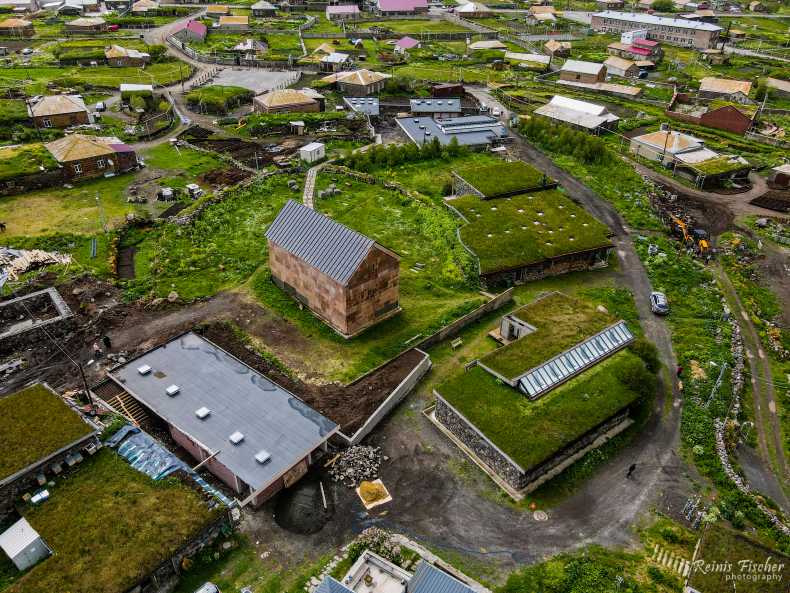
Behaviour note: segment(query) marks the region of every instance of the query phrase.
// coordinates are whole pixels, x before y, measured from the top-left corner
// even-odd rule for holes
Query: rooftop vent
[[[149,365],[143,365],[137,368],[137,372],[141,375],[146,375],[150,373],[152,369]]]
[[[200,419],[204,419],[209,416],[211,412],[210,409],[204,406],[200,408],[195,411],[196,416]]]
[[[258,463],[263,464],[267,463],[271,459],[271,454],[265,450],[261,450],[255,455],[255,459]]]
[[[177,385],[174,384],[169,386],[165,390],[167,395],[172,397],[179,393],[180,389],[181,388]]]
[[[244,439],[244,436],[242,432],[236,431],[229,436],[229,439],[232,444],[237,445],[241,443]]]

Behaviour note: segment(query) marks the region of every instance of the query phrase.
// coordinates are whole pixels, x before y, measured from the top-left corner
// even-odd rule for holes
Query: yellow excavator
[[[677,217],[670,214],[670,218],[673,227],[673,231],[681,236],[686,244],[692,246],[699,255],[704,255],[710,250],[710,245],[706,231],[702,229],[693,229],[689,234],[688,226],[684,221]]]

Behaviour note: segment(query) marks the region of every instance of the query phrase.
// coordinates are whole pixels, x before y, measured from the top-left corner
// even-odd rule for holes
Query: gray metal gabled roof
[[[423,560],[418,563],[414,576],[409,581],[407,587],[407,593],[474,593],[473,589],[449,574]]]
[[[349,589],[330,576],[327,576],[317,587],[314,593],[355,593],[350,589]]]
[[[375,244],[375,241],[293,200],[288,200],[266,232],[266,238],[279,247],[304,261],[342,285],[346,284]]]

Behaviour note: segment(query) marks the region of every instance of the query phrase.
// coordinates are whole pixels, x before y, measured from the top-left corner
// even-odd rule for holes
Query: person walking
[[[636,469],[637,465],[638,464],[634,463],[629,466],[626,477],[627,479],[631,479],[633,474]]]

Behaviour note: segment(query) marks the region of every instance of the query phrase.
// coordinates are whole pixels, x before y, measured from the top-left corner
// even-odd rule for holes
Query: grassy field
[[[16,147],[0,148],[0,181],[4,181],[18,177],[33,175],[43,171],[51,171],[57,169],[57,162],[48,150],[42,144],[32,144]]]
[[[462,414],[497,446],[525,470],[535,467],[608,418],[646,394],[639,391],[639,383],[632,378],[649,374],[640,358],[628,351],[621,351],[533,402],[517,390],[498,382],[492,375],[479,367],[460,372],[437,388],[437,392]]]
[[[561,293],[554,293],[514,311],[513,315],[536,328],[536,331],[497,350],[481,359],[481,363],[507,378],[514,378],[609,326],[616,320],[610,315],[600,312],[592,303],[573,299]]]
[[[8,593],[40,593],[44,591],[68,591],[72,593],[120,592],[132,587],[137,580],[163,562],[192,536],[211,520],[213,515],[196,491],[173,478],[156,482],[132,468],[112,451],[102,450],[82,464],[73,476],[51,489],[53,498],[44,505],[30,510],[24,515],[55,553],[34,567],[8,589]]]
[[[387,29],[396,33],[411,34],[417,34],[423,32],[466,32],[470,31],[466,27],[440,19],[381,19],[383,20],[358,21],[354,22],[352,26],[359,29],[369,29],[375,27]]]
[[[60,397],[40,385],[34,385],[6,397],[0,398],[0,449],[3,453],[0,457],[0,479],[11,475],[87,435],[92,431],[91,427],[82,420],[77,413],[72,411]],[[35,431],[38,436],[34,439],[28,438],[30,431]]]
[[[58,68],[59,67],[7,68],[0,70],[0,88],[22,87],[30,94],[44,94],[48,83],[56,81],[68,86],[79,85],[117,89],[121,83],[155,84],[161,86],[171,85],[179,81],[181,76],[185,78],[189,76],[191,67],[179,61],[172,61],[152,64],[143,69],[129,67],[125,68],[112,68],[108,66],[99,66],[87,68],[78,66]]]
[[[212,112],[224,112],[231,108],[251,101],[253,95],[252,91],[245,88],[234,86],[210,85],[191,90],[186,96],[189,103],[196,106],[200,106],[205,108]]]
[[[480,262],[480,272],[484,274],[514,268],[561,255],[609,245],[608,228],[593,217],[558,190],[549,190],[491,200],[483,200],[476,196],[466,196],[449,200],[448,204],[457,209],[469,222],[461,228],[461,239],[476,254]]]

